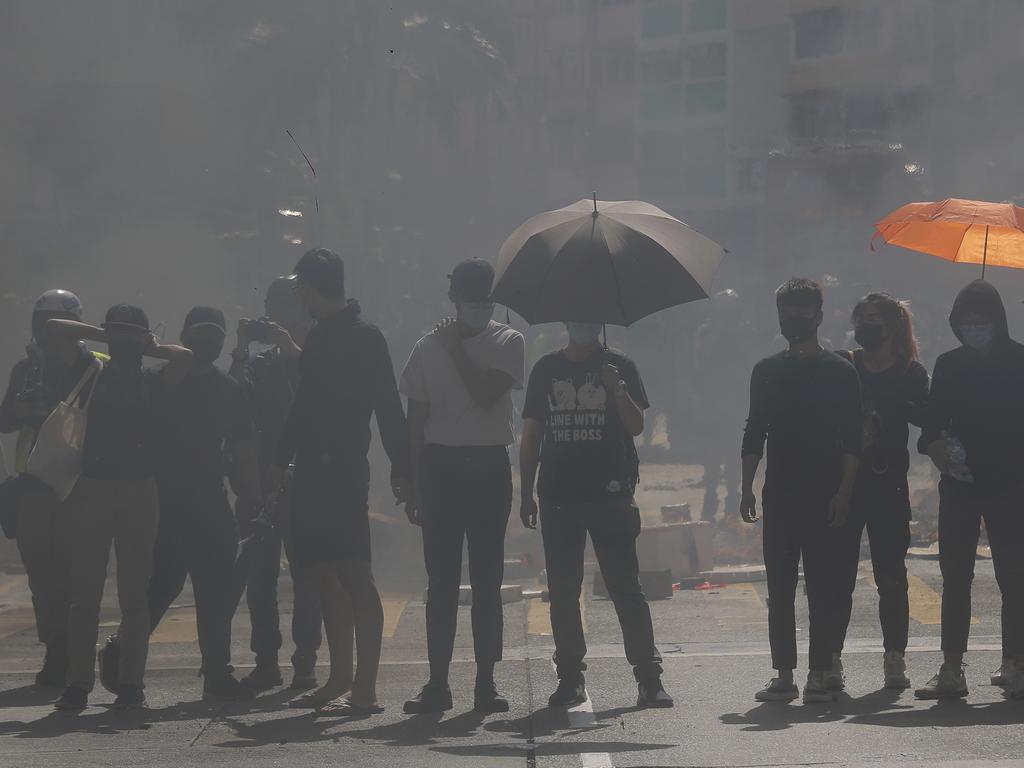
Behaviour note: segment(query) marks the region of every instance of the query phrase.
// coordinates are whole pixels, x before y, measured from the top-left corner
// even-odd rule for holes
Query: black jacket
[[[965,287],[957,297],[949,318],[954,333],[960,338],[959,325],[964,314],[975,313],[988,318],[995,326],[995,340],[985,355],[964,344],[939,356],[934,367],[931,390],[919,445],[920,452],[926,453],[929,445],[947,432],[959,439],[965,447],[967,464],[975,480],[973,487],[980,492],[997,492],[1022,481],[1021,471],[1024,466],[1024,346],[1009,337],[1005,308],[996,288],[984,281],[978,279]],[[947,477],[946,482],[959,482]]]

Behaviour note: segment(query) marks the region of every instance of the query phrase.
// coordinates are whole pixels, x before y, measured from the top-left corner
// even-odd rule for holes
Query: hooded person
[[[977,279],[958,294],[950,315],[950,326],[962,345],[943,354],[936,361],[919,449],[930,457],[941,473],[939,527],[940,564],[943,578],[942,607],[942,648],[945,660],[936,676],[916,694],[925,699],[965,697],[968,691],[963,665],[971,621],[971,586],[982,519],[992,548],[993,566],[1002,597],[1003,665],[993,677],[1008,686],[1014,698],[1024,698],[1024,560],[1018,554],[1024,539],[1024,481],[1020,475],[1024,460],[1024,346],[1010,338],[1004,304],[994,286]]]

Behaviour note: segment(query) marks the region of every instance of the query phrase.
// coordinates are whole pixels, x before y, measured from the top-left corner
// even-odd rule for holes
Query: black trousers
[[[322,620],[315,583],[299,568],[292,566],[291,546],[285,519],[279,509],[278,529],[268,533],[255,552],[246,588],[246,598],[251,620],[250,644],[258,665],[276,664],[283,643],[278,604],[278,583],[281,570],[281,554],[283,549],[288,557],[293,589],[293,606],[291,633],[295,648],[291,661],[296,672],[310,675],[316,666],[317,653],[322,643]]]
[[[764,502],[763,551],[767,576],[769,635],[773,667],[778,670],[791,670],[797,667],[795,603],[801,559],[809,611],[809,668],[814,671],[829,671],[832,654],[838,643],[840,619],[840,596],[843,590],[842,568],[843,534],[828,527],[827,516],[830,499],[817,501],[780,499]]]
[[[851,617],[863,533],[866,529],[870,546],[873,574],[879,598],[878,610],[885,651],[905,651],[908,643],[909,625],[909,607],[906,557],[910,542],[910,514],[909,493],[904,477],[894,482],[891,477],[859,477],[854,493],[850,518],[839,534],[843,544],[841,559],[843,586],[838,595],[838,634],[834,651],[841,653]]]
[[[421,503],[424,558],[428,577],[426,612],[428,654],[432,679],[445,679],[453,652],[457,621],[462,567],[463,541],[467,541],[472,599],[471,617],[476,661],[482,665],[492,665],[502,658],[503,638],[503,612],[501,594],[504,560],[504,539],[512,502],[511,470],[506,447],[502,446],[474,447],[447,447],[427,444],[421,452],[419,490]]]
[[[208,677],[227,674],[230,666],[231,624],[235,607],[232,578],[238,540],[234,519],[223,488],[203,491],[178,486],[160,493],[160,521],[154,553],[154,568],[148,594],[151,631],[155,630],[169,607],[182,591],[187,576],[191,578],[194,594],[199,644],[202,656],[202,673]]]
[[[939,531],[940,565],[943,581],[942,606],[942,651],[950,653],[964,653],[967,649],[971,617],[971,593],[981,521],[985,524],[991,549],[996,580],[1001,592],[1002,611],[1003,656],[1008,657],[1024,655],[1024,559],[1021,555],[1021,548],[1024,543],[1024,485],[1018,485],[999,492],[986,493],[943,478],[939,485],[940,498]]]
[[[589,533],[603,578],[615,608],[623,636],[626,658],[633,667],[636,680],[643,681],[661,677],[661,655],[655,645],[651,613],[640,583],[636,543],[641,527],[639,510],[630,498],[599,502],[566,504],[540,501],[540,515],[550,598],[550,614],[555,647],[554,660],[559,679],[571,678],[585,670],[586,643],[582,626],[579,601],[584,575],[583,561],[587,537]]]

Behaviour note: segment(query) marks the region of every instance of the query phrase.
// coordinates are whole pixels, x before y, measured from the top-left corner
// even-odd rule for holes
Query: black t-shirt
[[[254,428],[242,386],[217,368],[190,374],[174,387],[159,386],[157,475],[162,487],[169,483],[185,483],[198,487],[221,488],[228,467],[225,457],[225,443],[254,440]]]
[[[82,472],[84,476],[95,479],[117,481],[139,480],[153,476],[155,469],[154,387],[158,380],[153,371],[107,363],[100,374],[89,406],[88,421],[82,459]]]
[[[599,350],[582,362],[572,362],[561,351],[545,355],[534,367],[529,378],[523,417],[541,421],[544,426],[537,494],[543,500],[555,502],[585,502],[632,496],[638,481],[638,460],[633,438],[623,427],[614,398],[606,392],[600,374],[605,361],[617,367],[631,397],[642,410],[649,407],[646,393],[635,364],[623,355],[609,350]]]
[[[921,426],[928,394],[929,376],[921,362],[913,361],[907,366],[897,363],[883,371],[873,372],[864,366],[862,350],[850,353],[860,379],[865,419],[871,422],[872,441],[864,447],[861,467],[857,477],[883,476],[904,484],[910,463],[908,444],[910,424]]]
[[[815,357],[797,358],[783,352],[764,359],[755,366],[751,380],[750,410],[742,446],[743,455],[761,455],[767,437],[768,453],[764,494],[766,500],[825,503],[837,492],[841,480],[844,455],[859,456],[863,432],[862,406],[857,372],[849,361],[832,352],[824,351]]]

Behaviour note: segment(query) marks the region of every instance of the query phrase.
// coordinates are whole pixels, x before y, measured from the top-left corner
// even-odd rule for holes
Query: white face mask
[[[600,336],[602,328],[602,324],[598,323],[576,322],[565,323],[570,340],[575,344],[581,346],[589,346],[597,342]]]
[[[476,330],[482,330],[487,327],[493,316],[495,309],[495,304],[486,302],[472,303],[467,302],[458,304],[458,319],[470,328]]]
[[[984,324],[967,324],[961,325],[959,329],[961,338],[966,345],[978,350],[984,350],[990,346],[994,337],[994,326],[990,323]]]

